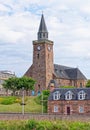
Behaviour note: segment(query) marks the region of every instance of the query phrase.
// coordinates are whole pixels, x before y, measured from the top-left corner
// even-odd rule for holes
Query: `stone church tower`
[[[53,90],[54,87],[71,86],[77,87],[77,88],[81,87],[85,87],[87,80],[87,79],[79,69],[80,68],[75,68],[61,65],[55,64],[53,62],[53,42],[50,40],[48,40],[48,33],[44,18],[43,14],[42,13],[41,20],[39,28],[37,35],[37,40],[33,41],[33,62],[31,66],[27,71],[25,74],[25,76],[31,77],[36,80],[35,89],[35,94],[37,94],[41,92],[43,90],[48,88],[48,86],[50,90]]]
[[[53,42],[49,40],[48,39],[48,33],[44,18],[44,16],[42,13],[41,20],[39,28],[37,35],[37,40],[33,41],[33,63],[26,73],[24,74],[27,76],[31,77],[36,80],[35,89],[36,93],[37,92],[41,91],[40,92],[45,89],[47,89],[51,79],[53,79],[54,64],[53,63]]]

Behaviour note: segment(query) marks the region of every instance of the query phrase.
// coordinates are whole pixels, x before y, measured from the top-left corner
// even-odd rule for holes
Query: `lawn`
[[[25,100],[26,105],[24,105],[24,108],[25,112],[31,112],[38,113],[42,111],[42,106],[41,105],[36,103],[35,98],[37,97],[33,96],[29,96],[31,97],[26,97],[26,102]],[[19,104],[21,103],[12,103],[14,104],[3,105],[5,104],[0,104],[0,112],[5,112],[3,113],[8,112],[22,112],[22,105]],[[6,98],[8,97],[3,97]]]

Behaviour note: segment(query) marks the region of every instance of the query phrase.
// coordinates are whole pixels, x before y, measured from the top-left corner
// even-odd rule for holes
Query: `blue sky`
[[[54,41],[54,63],[67,66],[73,67],[77,67],[84,73],[86,77],[90,79],[90,0],[44,0],[46,1],[38,0],[11,0],[3,1],[5,0],[0,0],[0,70],[8,70],[16,73],[17,76],[22,76],[30,66],[32,63],[32,41],[37,39],[37,34],[41,17],[42,11],[44,12],[45,21],[48,29],[49,35],[49,39]]]

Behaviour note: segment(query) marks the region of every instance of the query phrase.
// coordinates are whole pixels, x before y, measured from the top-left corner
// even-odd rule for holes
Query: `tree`
[[[90,80],[88,80],[86,86],[86,87],[90,87]]]
[[[26,90],[27,93],[29,90],[34,90],[34,88],[35,80],[31,79],[33,78],[25,77],[26,76],[19,78],[17,89],[19,90],[23,88]]]
[[[15,94],[16,89],[17,91],[18,78],[16,77],[12,77],[4,81],[3,85],[6,90],[9,90],[13,91],[14,96]]]
[[[26,91],[31,90],[35,89],[34,88],[35,80],[31,79],[33,78],[26,77],[16,78],[18,77],[14,77],[10,78],[6,80],[5,81],[3,85],[5,89],[6,88],[7,91],[8,89],[13,91],[14,96],[16,94],[14,93],[18,90],[22,89],[24,86],[24,88]]]

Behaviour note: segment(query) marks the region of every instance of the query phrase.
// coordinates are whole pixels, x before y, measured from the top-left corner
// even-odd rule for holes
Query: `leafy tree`
[[[18,90],[22,89],[24,86],[24,88],[27,92],[29,90],[33,90],[34,88],[35,80],[31,79],[33,78],[25,77],[18,78],[16,77],[12,77],[6,80],[5,81],[3,85],[6,90],[8,90],[8,89],[13,91],[14,96],[16,94],[14,93]]]
[[[34,88],[35,80],[31,79],[33,78],[25,77],[26,76],[19,78],[17,88],[19,90],[23,88],[23,86],[26,91],[30,90],[34,90]]]
[[[86,86],[86,87],[90,87],[90,80],[88,80]]]
[[[15,94],[16,89],[17,91],[18,78],[16,77],[12,77],[4,81],[3,85],[7,92],[7,90],[9,90],[13,91],[13,94]]]

